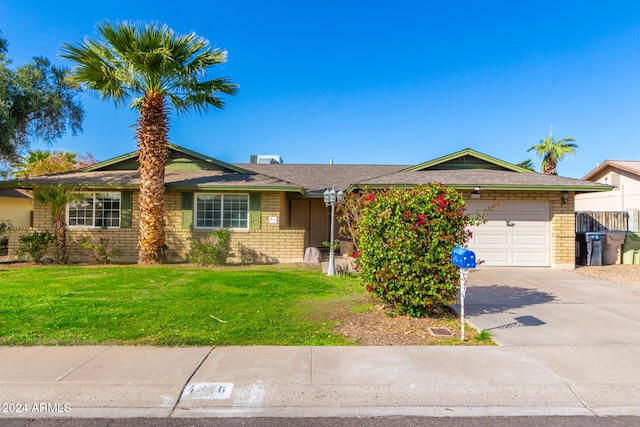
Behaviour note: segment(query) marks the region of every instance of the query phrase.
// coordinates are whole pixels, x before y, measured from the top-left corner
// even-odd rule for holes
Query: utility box
[[[451,258],[451,263],[459,267],[467,269],[476,267],[476,257],[474,252],[464,248],[457,246],[453,248]]]

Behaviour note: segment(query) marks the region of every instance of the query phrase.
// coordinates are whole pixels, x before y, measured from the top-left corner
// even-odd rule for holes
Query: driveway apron
[[[542,268],[481,268],[470,272],[465,302],[467,318],[478,329],[489,331],[496,342],[515,349],[564,381],[586,405],[601,415],[618,412],[621,408],[635,406],[640,402],[640,304],[640,288],[585,277],[576,273]]]
[[[640,288],[633,287],[586,277],[570,272],[539,268],[486,268],[472,271],[468,280],[468,290],[466,294],[466,312],[471,322],[481,329],[488,330],[500,344],[529,346],[536,345],[640,345]]]

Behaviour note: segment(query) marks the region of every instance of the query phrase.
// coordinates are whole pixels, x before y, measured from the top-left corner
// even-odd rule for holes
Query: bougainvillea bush
[[[464,246],[471,235],[467,227],[477,221],[465,213],[463,197],[454,189],[436,183],[414,188],[387,188],[375,191],[367,191],[361,199],[361,216],[359,223],[358,267],[366,288],[397,312],[417,317],[428,315],[430,309],[454,302],[457,290],[458,270],[450,261],[453,246]]]

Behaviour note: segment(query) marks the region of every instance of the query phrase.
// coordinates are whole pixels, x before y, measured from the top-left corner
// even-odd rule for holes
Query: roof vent
[[[283,160],[281,156],[277,155],[251,155],[250,159],[250,163],[253,164],[283,164]]]

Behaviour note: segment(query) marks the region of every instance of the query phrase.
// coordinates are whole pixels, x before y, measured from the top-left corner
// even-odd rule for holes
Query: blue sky
[[[226,109],[201,115],[171,116],[170,141],[228,162],[248,162],[251,154],[280,154],[286,163],[340,163],[417,164],[469,147],[514,164],[531,157],[539,167],[540,160],[526,150],[548,136],[552,124],[555,138],[576,137],[579,153],[560,162],[559,175],[579,178],[605,159],[640,159],[640,1],[627,1],[434,1],[348,1],[202,1],[179,2],[111,1],[107,2],[4,0],[0,4],[0,29],[9,43],[9,55],[17,66],[40,54],[70,67],[58,56],[62,43],[76,43],[86,36],[96,37],[95,25],[106,20],[160,21],[180,33],[195,32],[229,53],[229,61],[212,74],[227,77],[240,85],[238,96],[226,98]],[[102,161],[137,149],[132,126],[137,115],[87,93],[82,96],[86,114],[83,134],[61,138],[53,148],[91,153]]]

